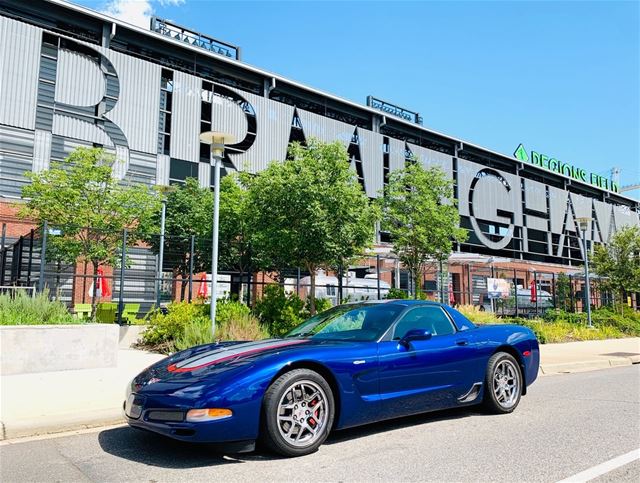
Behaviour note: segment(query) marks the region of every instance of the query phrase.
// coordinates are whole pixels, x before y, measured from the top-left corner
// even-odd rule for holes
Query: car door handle
[[[458,339],[456,342],[456,344],[460,346],[464,346],[468,345],[468,340],[466,339]]]

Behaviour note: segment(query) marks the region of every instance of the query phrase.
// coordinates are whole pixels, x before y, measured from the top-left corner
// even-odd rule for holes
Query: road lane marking
[[[586,482],[605,474],[634,461],[640,459],[640,448],[639,448],[588,469],[558,482],[559,483],[565,483]]]

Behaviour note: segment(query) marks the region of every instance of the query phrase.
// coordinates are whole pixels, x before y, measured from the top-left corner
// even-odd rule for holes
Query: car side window
[[[454,333],[455,329],[451,322],[442,309],[437,306],[425,306],[415,308],[406,313],[394,328],[393,339],[397,340],[403,337],[409,330],[416,329],[426,330],[430,331],[433,336],[444,335],[449,335]]]

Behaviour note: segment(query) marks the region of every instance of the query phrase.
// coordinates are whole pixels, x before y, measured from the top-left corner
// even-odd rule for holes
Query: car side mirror
[[[427,340],[431,339],[432,335],[430,331],[423,329],[411,329],[400,339],[399,344],[405,347],[409,347],[409,346],[412,341],[423,340]]]

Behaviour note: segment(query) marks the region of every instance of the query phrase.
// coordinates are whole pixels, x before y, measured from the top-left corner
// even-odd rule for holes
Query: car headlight
[[[232,416],[232,412],[230,409],[214,408],[210,408],[208,409],[192,409],[188,411],[186,417],[186,421],[191,422],[203,422],[210,421],[227,418]]]
[[[127,400],[131,393],[132,394],[135,390],[135,378],[133,378],[127,385],[125,391],[125,400]]]

